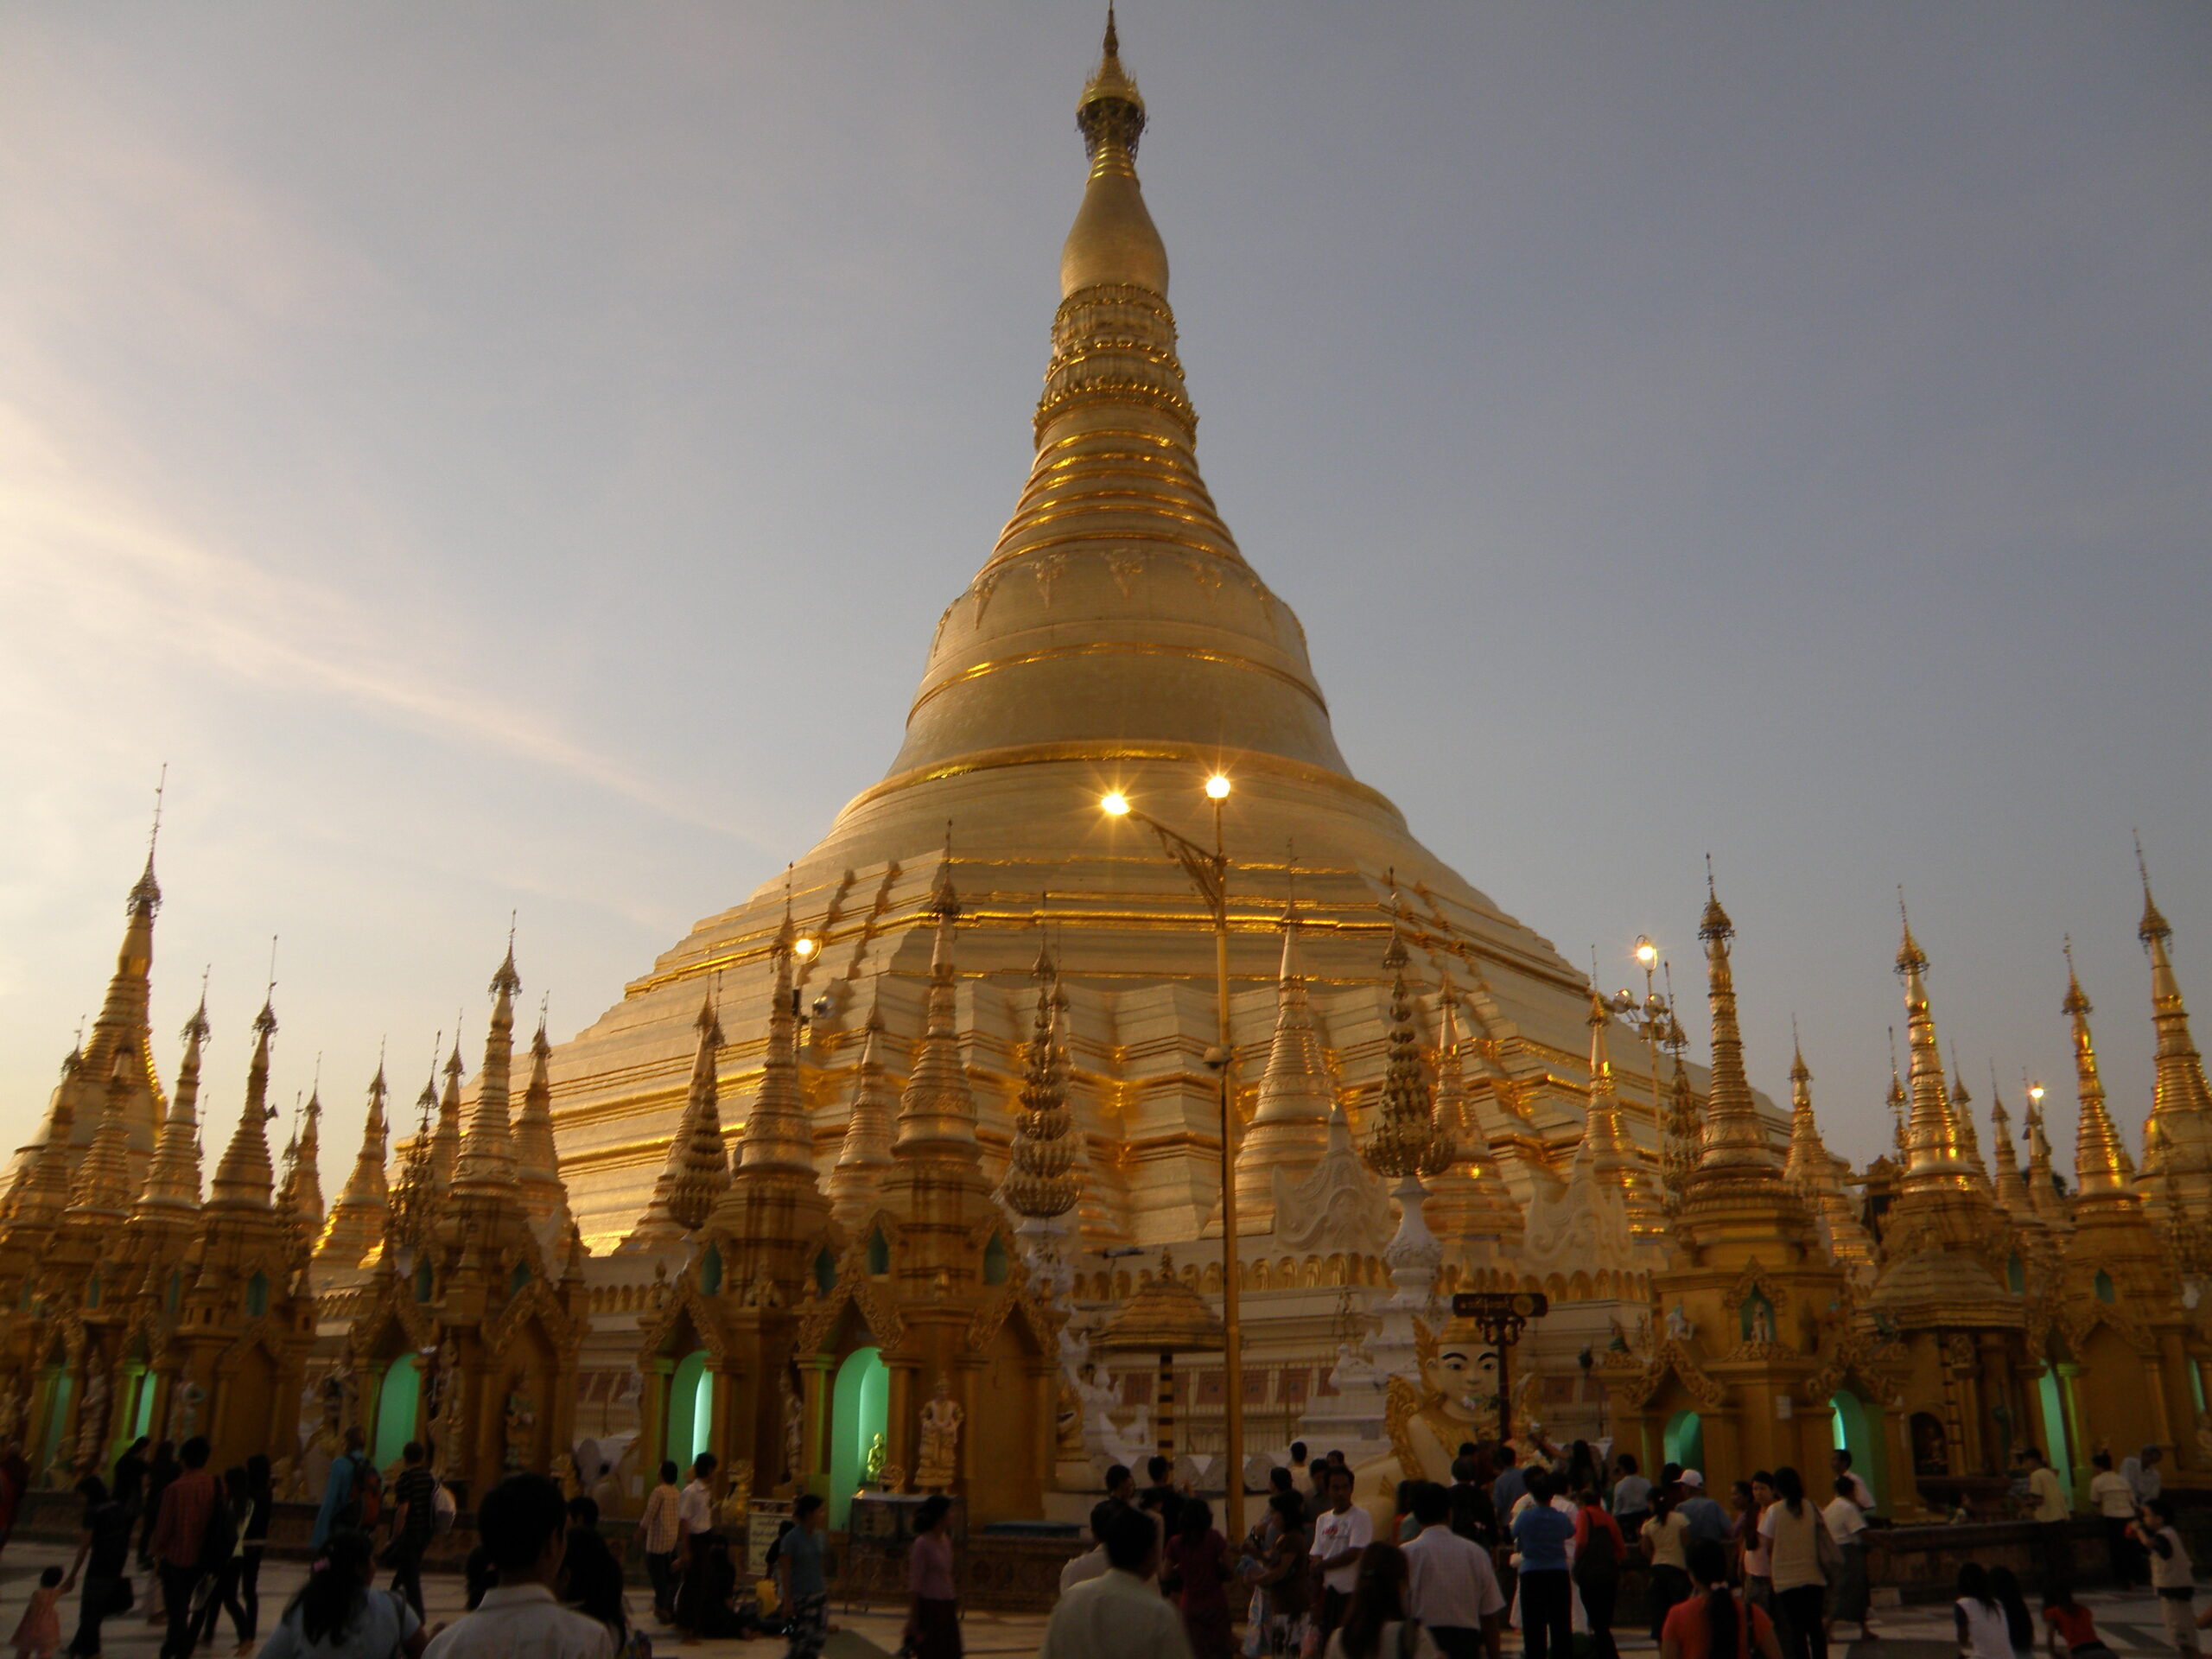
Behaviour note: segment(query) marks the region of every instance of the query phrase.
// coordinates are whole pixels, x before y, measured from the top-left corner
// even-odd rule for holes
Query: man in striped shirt
[[[411,1440],[402,1448],[403,1470],[392,1486],[391,1535],[388,1560],[392,1571],[391,1592],[403,1596],[421,1618],[424,1611],[419,1577],[423,1559],[435,1532],[435,1500],[439,1483],[429,1467],[424,1447]]]

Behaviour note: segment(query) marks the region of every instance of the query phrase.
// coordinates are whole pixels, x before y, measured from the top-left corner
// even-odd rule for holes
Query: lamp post
[[[1217,1072],[1221,1136],[1226,1456],[1225,1533],[1233,1539],[1243,1536],[1243,1425],[1238,1277],[1240,1267],[1235,1175],[1237,1123],[1233,1101],[1226,884],[1229,865],[1224,840],[1223,813],[1232,784],[1218,771],[1206,779],[1203,790],[1211,806],[1215,844],[1211,851],[1133,806],[1125,794],[1115,790],[1101,798],[1099,809],[1111,819],[1130,818],[1151,830],[1171,858],[1179,865],[1212,913],[1216,938],[1217,1041],[1205,1059]]]
[[[1673,1018],[1672,1001],[1657,991],[1654,977],[1661,959],[1658,949],[1647,935],[1637,936],[1633,954],[1645,974],[1647,991],[1640,1005],[1628,988],[1618,989],[1606,1001],[1614,1014],[1625,1017],[1645,1039],[1650,1081],[1654,1133],[1658,1142],[1666,1206],[1670,1211],[1679,1202],[1688,1163],[1694,1160],[1694,1153],[1674,1143],[1677,1138],[1676,1127],[1669,1124],[1668,1106],[1662,1097],[1658,1055],[1662,1040],[1668,1039]]]

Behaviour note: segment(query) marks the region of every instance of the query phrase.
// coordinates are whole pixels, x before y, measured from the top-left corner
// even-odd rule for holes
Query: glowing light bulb
[[[810,937],[801,937],[795,941],[793,948],[796,955],[803,959],[810,957],[819,948],[818,941]]]
[[[1224,774],[1217,773],[1208,778],[1204,791],[1210,798],[1217,801],[1228,798],[1231,789],[1230,780]]]
[[[1639,939],[1634,953],[1640,963],[1648,968],[1655,964],[1659,954],[1655,945],[1648,938]]]
[[[1130,805],[1126,797],[1118,791],[1111,791],[1103,796],[1099,804],[1102,810],[1109,816],[1117,817],[1126,816],[1130,811]]]

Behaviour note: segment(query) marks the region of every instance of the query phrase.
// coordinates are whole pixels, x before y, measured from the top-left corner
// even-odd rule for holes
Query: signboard
[[[1453,1316],[1471,1321],[1484,1342],[1497,1350],[1499,1431],[1501,1439],[1510,1439],[1509,1354],[1529,1319],[1541,1318],[1548,1313],[1548,1296],[1538,1292],[1464,1293],[1454,1294],[1452,1304]]]
[[[769,1500],[756,1503],[749,1508],[747,1518],[745,1560],[748,1569],[757,1574],[764,1573],[767,1553],[777,1539],[783,1522],[791,1519],[791,1504],[787,1501]]]

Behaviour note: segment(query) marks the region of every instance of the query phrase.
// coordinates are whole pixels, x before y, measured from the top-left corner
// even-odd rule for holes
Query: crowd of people
[[[1786,1465],[1733,1484],[1725,1500],[1707,1491],[1701,1471],[1669,1463],[1648,1476],[1632,1454],[1609,1459],[1580,1440],[1525,1465],[1510,1445],[1461,1445],[1447,1483],[1402,1482],[1387,1535],[1353,1497],[1353,1475],[1339,1452],[1309,1460],[1302,1443],[1276,1468],[1260,1520],[1234,1545],[1216,1529],[1211,1506],[1173,1485],[1166,1459],[1152,1459],[1147,1486],[1117,1465],[1089,1521],[1094,1548],[1067,1564],[1043,1650],[1046,1659],[1104,1659],[1154,1652],[1222,1659],[1238,1654],[1229,1587],[1241,1583],[1250,1593],[1245,1659],[1296,1655],[1302,1659],[1468,1659],[1500,1653],[1504,1630],[1518,1627],[1529,1659],[1569,1659],[1581,1637],[1590,1659],[1618,1659],[1613,1630],[1623,1580],[1636,1574],[1661,1658],[1827,1659],[1833,1632],[1872,1642],[1866,1535],[1881,1522],[1872,1489],[1840,1448],[1817,1484]],[[2132,1501],[2113,1548],[2140,1579],[2159,1588],[2177,1648],[2195,1654],[2189,1555],[2167,1510]],[[2012,1573],[1974,1567],[1959,1588],[1959,1637],[1975,1659],[2021,1659],[2033,1640],[1998,1650],[1993,1632],[2002,1626],[2009,1641],[2027,1628]],[[2092,1619],[2051,1573],[2044,1619],[2076,1659],[2098,1659]],[[2129,1459],[2131,1480],[2157,1459]]]

